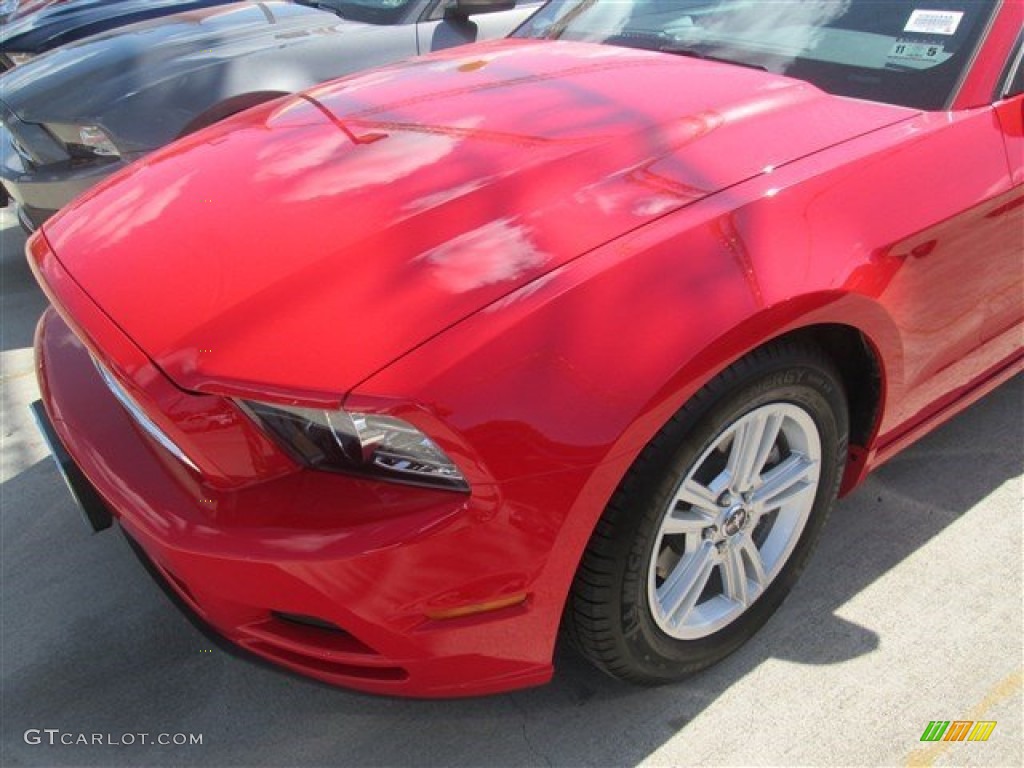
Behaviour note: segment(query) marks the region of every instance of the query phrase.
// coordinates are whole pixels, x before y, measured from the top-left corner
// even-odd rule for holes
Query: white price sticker
[[[951,36],[955,34],[964,16],[964,12],[952,11],[918,10],[913,11],[905,27],[904,32],[923,34]]]

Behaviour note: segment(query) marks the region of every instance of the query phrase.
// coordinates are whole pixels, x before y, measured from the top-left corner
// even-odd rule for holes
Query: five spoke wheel
[[[599,667],[615,677],[642,683],[660,683],[685,677],[733,653],[769,619],[800,575],[836,497],[847,460],[849,413],[843,378],[823,348],[806,340],[783,340],[748,354],[707,383],[659,430],[630,467],[595,527],[580,565],[563,619],[567,637]]]
[[[657,533],[648,576],[648,596],[655,622],[666,634],[679,639],[696,639],[716,632],[740,616],[778,574],[801,535],[813,505],[820,475],[821,444],[812,418],[797,405],[775,402],[752,411],[724,429],[694,464],[669,503]]]

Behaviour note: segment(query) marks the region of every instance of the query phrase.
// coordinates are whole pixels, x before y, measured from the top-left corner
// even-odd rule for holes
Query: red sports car
[[[548,681],[559,629],[606,673],[645,684],[679,679],[730,654],[766,621],[798,578],[834,500],[889,457],[1024,367],[1024,102],[1021,2],[864,0],[752,3],[745,0],[553,1],[513,37],[352,76],[244,113],[149,157],[75,203],[29,242],[31,264],[52,303],[36,334],[42,425],[95,528],[115,520],[192,613],[240,647],[308,675],[363,690],[418,696],[468,696]]]

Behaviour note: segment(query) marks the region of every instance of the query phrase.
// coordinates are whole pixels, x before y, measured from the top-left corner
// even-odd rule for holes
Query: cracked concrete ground
[[[534,690],[472,701],[422,702],[376,698],[335,690],[214,651],[148,579],[118,533],[89,536],[29,419],[26,406],[36,395],[30,349],[33,325],[45,303],[22,258],[23,239],[9,210],[0,211],[2,379],[2,463],[0,479],[2,691],[1,765],[391,766],[846,765],[1022,765],[1022,490],[1024,381],[1012,381],[884,467],[834,512],[810,567],[782,609],[753,641],[725,662],[683,684],[652,690],[628,687],[607,679],[565,649],[558,652],[555,682]],[[201,746],[29,744],[24,735],[31,728],[90,734],[202,734]],[[989,742],[924,744],[918,740],[930,720],[997,720]]]

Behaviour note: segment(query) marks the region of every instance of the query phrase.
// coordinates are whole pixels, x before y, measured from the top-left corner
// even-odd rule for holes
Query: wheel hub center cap
[[[726,536],[733,536],[740,532],[746,525],[750,516],[749,512],[745,507],[739,506],[731,510],[723,525],[723,531]]]

